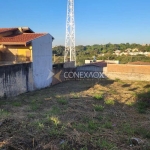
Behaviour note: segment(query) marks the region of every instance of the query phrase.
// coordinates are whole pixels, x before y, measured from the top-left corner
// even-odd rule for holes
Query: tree
[[[53,54],[56,54],[58,56],[63,56],[65,49],[65,47],[63,46],[56,46],[58,47],[54,47],[53,50]]]

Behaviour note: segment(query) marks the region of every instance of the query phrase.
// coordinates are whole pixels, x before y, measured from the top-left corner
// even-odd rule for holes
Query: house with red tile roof
[[[0,28],[0,67],[6,68],[6,66],[17,65],[26,63],[30,63],[31,65],[31,69],[32,73],[31,74],[33,83],[31,89],[38,89],[46,87],[50,85],[52,81],[52,78],[48,78],[48,76],[50,72],[51,69],[52,71],[52,43],[54,39],[54,37],[48,33],[36,33],[28,27],[20,27],[16,28]],[[0,89],[1,91],[1,86]]]
[[[26,27],[22,27],[17,28],[0,28],[0,65],[6,64],[10,64],[23,62],[32,61],[32,51],[33,47],[32,43],[38,39],[41,39],[47,36],[51,37],[52,41],[53,41],[54,38],[49,34],[47,33],[34,33],[30,28]]]

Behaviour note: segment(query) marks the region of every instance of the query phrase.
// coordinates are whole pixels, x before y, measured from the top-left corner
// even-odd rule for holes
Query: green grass
[[[21,102],[12,102],[12,105],[18,107],[22,106],[21,105]]]
[[[135,128],[134,128],[128,123],[126,123],[122,125],[121,131],[128,135],[129,136],[134,136],[135,132]]]
[[[44,129],[44,122],[41,120],[36,120],[38,121],[31,122],[30,125],[31,127],[35,127],[37,129],[35,130],[42,131],[40,130]]]
[[[91,133],[97,130],[99,126],[98,123],[97,124],[94,120],[90,120],[86,123],[76,123],[72,125],[73,129],[74,127],[75,129],[80,131],[81,132],[87,132]]]
[[[133,106],[135,105],[135,102],[129,102],[131,101],[125,103],[125,104],[132,107]]]
[[[97,148],[98,147],[101,149],[112,150],[116,150],[116,145],[110,142],[106,139],[100,139],[96,141]]]
[[[98,126],[97,127],[97,123],[92,120],[88,122],[88,129],[95,130],[96,130]]]
[[[90,118],[86,116],[83,116],[83,120],[82,118],[83,122],[85,122],[86,123],[90,121]]]
[[[61,144],[60,142],[60,149],[63,150],[70,150],[71,148],[67,141],[63,141],[63,139]]]
[[[26,115],[28,116],[26,117],[30,118],[34,118],[35,116],[36,115],[31,113]]]
[[[103,100],[103,95],[101,94],[95,94],[93,97],[94,99],[99,100]]]
[[[0,98],[0,106],[5,105],[8,103],[6,101],[2,101]]]
[[[44,128],[44,124],[39,122],[38,125],[39,128],[43,129]]]
[[[7,111],[3,109],[0,109],[0,118],[6,117],[10,115],[11,114]]]
[[[150,139],[150,130],[147,129],[142,127],[138,127],[135,131],[136,134],[144,136],[143,137],[143,138],[147,138]]]
[[[108,105],[114,105],[115,104],[114,100],[108,99],[109,100],[105,100],[105,104]]]
[[[47,112],[46,114],[49,115],[56,115],[60,114],[61,111],[59,107],[55,106],[51,106],[53,107],[48,111]]]
[[[58,103],[62,105],[64,105],[68,104],[68,101],[66,99],[62,98],[61,98],[57,100]]]
[[[99,115],[95,118],[99,121],[102,121],[103,120],[103,116]]]
[[[143,92],[137,95],[139,99],[149,99],[150,97],[150,90],[146,91],[148,92]]]
[[[148,107],[150,107],[150,91],[146,91],[148,92],[143,92],[139,94],[137,94],[137,99],[138,101],[136,107],[137,105],[137,109],[139,113],[146,113]]]
[[[30,102],[30,109],[33,111],[35,111],[39,109],[40,105],[41,104],[37,102],[39,101],[33,100]]]
[[[76,99],[80,98],[80,95],[77,93],[71,93],[72,98]]]
[[[63,136],[64,132],[63,126],[62,128],[53,127],[49,129],[48,130],[49,136],[53,138],[58,138],[62,136]]]
[[[88,150],[87,146],[83,146],[85,147],[80,148],[80,150]]]
[[[104,106],[100,105],[92,105],[94,106],[94,110],[97,111],[103,111],[104,110]]]
[[[35,110],[39,109],[39,105],[37,104],[32,104],[31,103],[30,108],[32,111],[37,111]]]
[[[112,123],[110,121],[106,121],[102,126],[105,128],[110,129],[112,129]]]
[[[147,102],[142,101],[138,101],[140,102],[137,102],[137,109],[139,113],[146,113],[147,107]]]
[[[85,124],[81,123],[74,123],[72,126],[73,128],[78,130],[82,132],[88,131],[87,130],[87,128]]]

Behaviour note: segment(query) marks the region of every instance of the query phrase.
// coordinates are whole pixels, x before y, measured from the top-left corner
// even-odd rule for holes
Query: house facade
[[[52,42],[54,38],[48,33],[36,33],[29,28],[27,27],[21,27],[17,28],[0,28],[0,83],[0,87],[1,93],[0,91],[0,96],[8,95],[9,96],[18,95],[18,94],[30,91],[37,89],[44,88],[50,85],[52,81],[52,79],[53,78],[49,77],[49,74],[52,69]],[[12,78],[13,75],[13,80],[17,80],[16,81],[13,85]]]

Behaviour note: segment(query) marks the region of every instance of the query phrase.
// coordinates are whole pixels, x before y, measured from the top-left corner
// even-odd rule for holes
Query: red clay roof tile
[[[0,44],[5,44],[3,45],[10,44],[17,44],[15,45],[20,44],[26,44],[31,41],[42,36],[46,35],[48,33],[24,33],[22,34],[21,34],[13,36],[4,37],[0,38]]]

